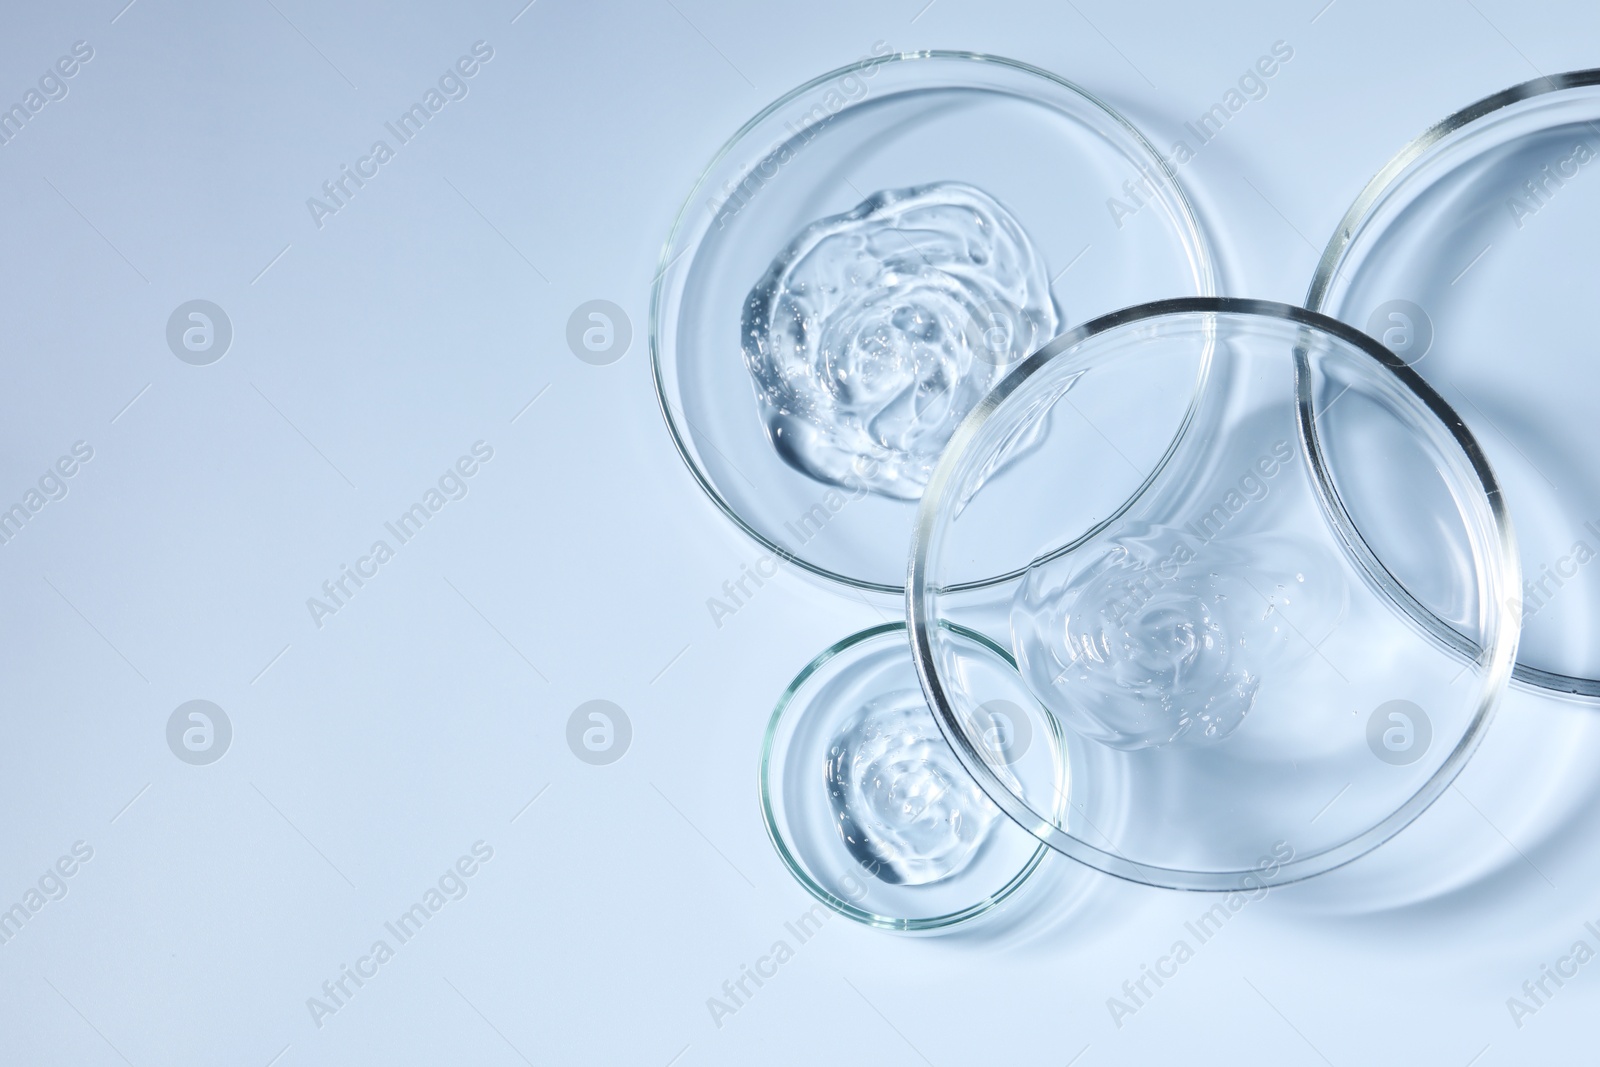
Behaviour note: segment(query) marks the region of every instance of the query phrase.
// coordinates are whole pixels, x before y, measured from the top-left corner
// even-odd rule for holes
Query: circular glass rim
[[[720,511],[768,552],[817,576],[855,589],[901,597],[905,587],[848,576],[804,559],[755,529],[727,502],[698,461],[670,401],[662,362],[664,290],[669,271],[684,253],[672,254],[714,169],[764,120],[806,93],[844,76],[893,63],[939,60],[969,61],[996,65],[1042,79],[1077,96],[1109,117],[1148,156],[1147,163],[1166,179],[1176,209],[1180,212],[1180,238],[1187,247],[1198,290],[1209,295],[1216,292],[1217,284],[1213,256],[1198,217],[1173,168],[1140,129],[1109,104],[1081,86],[1040,67],[1002,56],[961,50],[920,50],[873,57],[823,73],[787,92],[750,118],[720,147],[702,171],[676,214],[662,249],[659,266],[652,281],[649,317],[648,344],[651,372],[657,401],[675,448],[701,488]],[[1009,580],[1013,575],[1003,574],[972,583],[967,588],[980,588]]]
[[[830,645],[809,662],[786,687],[775,706],[764,735],[758,770],[758,789],[762,818],[770,841],[793,877],[817,900],[843,916],[872,927],[907,932],[924,932],[945,929],[977,918],[988,913],[1012,896],[1032,875],[1052,850],[1041,842],[1022,867],[1001,888],[969,906],[946,914],[917,918],[901,918],[869,912],[829,892],[817,882],[790,849],[779,828],[769,782],[769,768],[779,726],[797,693],[831,659],[855,646],[888,634],[906,632],[905,621],[892,621],[851,634]],[[1008,651],[981,634],[955,623],[944,623],[947,629],[1001,656],[1007,664],[1015,668],[1015,661]],[[1064,739],[1056,727],[1053,740],[1059,751]]]
[[[1575,89],[1600,86],[1600,68],[1588,68],[1532,79],[1488,96],[1449,115],[1406,145],[1367,183],[1339,223],[1322,254],[1309,287],[1305,303],[1308,309],[1321,312],[1358,234],[1363,232],[1374,210],[1413,173],[1429,159],[1434,149],[1449,140],[1449,148],[1460,141],[1451,139],[1474,125],[1522,102]],[[1537,668],[1520,660],[1513,666],[1513,682],[1570,696],[1600,698],[1600,679],[1569,675]],[[1413,600],[1415,620],[1441,639],[1459,645],[1465,639],[1447,623]]]
[[[919,510],[910,551],[906,603],[913,653],[924,695],[953,751],[992,801],[1021,826],[1054,849],[1100,871],[1131,881],[1166,888],[1219,892],[1240,889],[1242,878],[1253,871],[1191,871],[1140,862],[1090,845],[1039,814],[1004,785],[967,736],[943,685],[931,641],[930,627],[950,625],[934,617],[928,555],[935,522],[949,496],[951,480],[962,454],[1003,401],[1057,356],[1102,333],[1150,319],[1183,314],[1252,315],[1287,321],[1331,335],[1371,356],[1439,419],[1466,457],[1484,493],[1498,538],[1498,553],[1509,574],[1516,575],[1518,563],[1510,520],[1499,484],[1475,438],[1444,398],[1385,346],[1355,328],[1317,312],[1287,304],[1246,298],[1194,297],[1151,302],[1100,317],[1058,337],[1016,367],[958,427],[933,474]],[[1434,775],[1385,819],[1343,843],[1282,864],[1275,886],[1302,880],[1346,864],[1388,840],[1425,811],[1454,780],[1485,734],[1515,656],[1518,622],[1509,604],[1500,602],[1494,647],[1485,650],[1451,628],[1455,650],[1484,660],[1491,685],[1459,742]],[[1411,612],[1422,608],[1353,536],[1355,530],[1317,445],[1310,383],[1296,366],[1296,419],[1305,431],[1308,463],[1329,516],[1380,588]],[[1092,530],[1052,556],[1094,535]],[[1156,470],[1175,454],[1169,448]]]

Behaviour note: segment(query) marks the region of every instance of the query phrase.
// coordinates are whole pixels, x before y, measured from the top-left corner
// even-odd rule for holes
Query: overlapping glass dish
[[[811,895],[860,923],[910,932],[942,931],[997,912],[1058,852],[1115,876],[1177,889],[1248,892],[1326,872],[1381,844],[1426,810],[1471,758],[1511,677],[1571,693],[1600,693],[1585,657],[1590,596],[1567,597],[1559,634],[1516,665],[1523,611],[1555,601],[1524,584],[1505,497],[1487,456],[1514,455],[1513,496],[1533,499],[1540,551],[1554,552],[1575,522],[1534,485],[1538,382],[1498,391],[1517,321],[1488,297],[1507,270],[1527,289],[1542,251],[1574,259],[1600,232],[1575,185],[1600,144],[1600,78],[1583,73],[1521,86],[1462,111],[1408,147],[1362,194],[1326,251],[1306,308],[1216,296],[1212,258],[1188,200],[1159,152],[1103,101],[1048,72],[994,56],[876,51],[874,56],[806,83],[752,118],[715,157],[674,223],[651,299],[651,363],[659,400],[678,451],[714,503],[777,561],[862,592],[906,595],[907,619],[845,637],[802,668],[771,714],[760,762],[761,813],[778,855]],[[1467,296],[1507,227],[1490,210],[1520,166],[1567,146],[1509,211],[1517,232],[1552,221]],[[1561,285],[1538,290],[1540,350],[1571,349],[1577,319]],[[1556,561],[1557,589],[1599,580],[1584,571],[1575,546]],[[1575,443],[1585,431],[1581,396],[1552,406]],[[1600,487],[1589,532],[1600,550]],[[1445,273],[1481,236],[1487,248]]]
[[[1399,831],[1447,787],[1481,739],[1515,659],[1517,560],[1500,490],[1476,442],[1438,395],[1386,348],[1347,325],[1286,304],[1198,297],[1140,306],[1093,321],[1052,341],[1010,374],[956,432],[924,495],[912,544],[907,606],[914,652],[927,700],[956,755],[994,803],[1043,842],[1092,867],[1133,880],[1181,889],[1233,890],[1268,864],[1284,883],[1346,863]],[[1050,777],[999,767],[983,741],[981,707],[1002,695],[966,668],[948,627],[961,621],[1012,652],[1040,720],[1058,722],[1079,754],[1064,807]],[[971,591],[972,560],[1002,545],[1013,564],[1006,581]],[[1021,421],[1043,427],[1036,447],[993,474],[992,461]],[[1444,641],[1420,617],[1447,620],[1455,640]]]
[[[1600,697],[1600,533],[1600,431],[1592,403],[1600,388],[1592,319],[1595,248],[1600,246],[1600,69],[1537,78],[1473,103],[1435,125],[1401,150],[1363,189],[1327,244],[1305,304],[1351,323],[1391,346],[1450,402],[1476,434],[1504,485],[1521,547],[1523,585],[1512,592],[1525,619],[1515,681],[1557,693]],[[1419,619],[1449,641],[1449,627],[1423,615]]]

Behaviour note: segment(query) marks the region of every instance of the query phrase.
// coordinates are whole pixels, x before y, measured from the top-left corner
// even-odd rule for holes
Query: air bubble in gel
[[[952,876],[965,867],[979,849],[1000,814],[960,764],[937,728],[920,690],[901,690],[873,698],[842,726],[830,743],[825,775],[836,828],[854,859],[880,880],[891,884],[922,885]]]
[[[918,500],[953,429],[1016,361],[1056,334],[1061,322],[1050,293],[1047,267],[1012,214],[987,194],[967,184],[943,182],[876,193],[849,212],[810,224],[780,253],[748,296],[741,324],[742,348],[770,443],[789,465],[823,482],[909,500]]]

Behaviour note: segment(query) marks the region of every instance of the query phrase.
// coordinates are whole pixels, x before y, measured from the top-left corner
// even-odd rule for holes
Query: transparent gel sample
[[[788,244],[749,294],[741,321],[741,344],[769,441],[786,463],[821,482],[916,501],[954,428],[1015,362],[1058,331],[1061,320],[1053,301],[1047,267],[1017,220],[992,197],[970,184],[941,182],[875,193],[849,212],[812,223]]]
[[[928,711],[920,690],[906,689],[875,697],[842,725],[828,748],[825,777],[839,835],[864,870],[891,884],[922,885],[950,877],[965,868],[1000,814],[956,759]]]
[[[1079,733],[1117,748],[1133,749],[1171,744],[1206,744],[1222,740],[1239,728],[1253,709],[1263,675],[1314,652],[1312,643],[1341,612],[1346,592],[1336,564],[1315,545],[1292,538],[1256,536],[1243,545],[1207,539],[1202,529],[1132,523],[1102,544],[1094,561],[1049,559],[1031,565],[1012,599],[1010,621],[1014,655],[1032,692]]]
[[[932,932],[983,920],[1027,885],[1049,850],[1000,811],[966,774],[923,699],[903,623],[888,623],[845,637],[819,652],[795,677],[778,700],[763,743],[758,778],[762,817],[777,856],[798,882],[828,909],[879,929]],[[984,697],[972,715],[974,726],[993,735],[1008,781],[1026,774],[1050,788],[1054,810],[1066,809],[1072,773],[1060,726],[1030,697],[1006,649],[965,629],[951,629],[964,672]]]

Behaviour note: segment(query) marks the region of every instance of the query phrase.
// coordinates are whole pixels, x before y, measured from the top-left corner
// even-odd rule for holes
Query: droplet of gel
[[[1289,657],[1308,654],[1311,646],[1290,627],[1278,624],[1288,600],[1260,595],[1243,577],[1276,568],[1284,557],[1304,559],[1315,547],[1281,538],[1259,538],[1242,545],[1200,539],[1191,530],[1137,523],[1105,541],[1097,558],[1045,557],[1028,569],[1014,596],[1010,614],[1013,650],[1028,685],[1045,706],[1081,734],[1121,749],[1220,741],[1238,728],[1252,710],[1265,671]],[[1295,625],[1320,635],[1340,610],[1344,588],[1332,568],[1318,608]]]
[[[921,885],[952,876],[968,864],[1001,814],[959,763],[935,724],[920,690],[901,690],[874,698],[841,726],[830,745],[824,774],[836,827],[852,857],[880,880],[892,884]]]
[[[876,193],[848,212],[812,223],[779,254],[747,298],[741,328],[744,355],[770,442],[787,463],[819,481],[907,500],[918,499],[953,430],[1015,362],[1057,333],[1061,321],[1050,294],[1048,270],[1017,221],[996,201],[974,186],[944,182]]]

